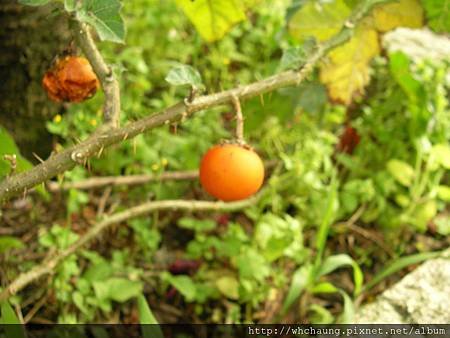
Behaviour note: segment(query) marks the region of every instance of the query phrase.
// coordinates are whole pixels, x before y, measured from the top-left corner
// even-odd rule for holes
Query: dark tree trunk
[[[45,128],[45,122],[61,110],[61,106],[49,101],[41,85],[42,77],[56,55],[64,50],[71,38],[67,28],[66,18],[52,14],[52,10],[49,6],[41,7],[27,7],[18,4],[16,0],[0,0],[0,125],[10,131],[21,149],[22,154],[33,160],[32,153],[36,153],[42,157],[47,157],[51,150],[51,138]]]

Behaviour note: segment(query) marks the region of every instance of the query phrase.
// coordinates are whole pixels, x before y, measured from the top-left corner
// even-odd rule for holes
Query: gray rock
[[[385,291],[377,298],[375,302],[364,306],[357,313],[355,319],[355,323],[392,324],[450,324],[450,250],[447,250],[441,257],[427,261],[415,270],[407,275],[399,282],[389,289]]]

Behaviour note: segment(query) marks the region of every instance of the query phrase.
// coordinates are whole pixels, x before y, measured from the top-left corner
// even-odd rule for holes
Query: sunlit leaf
[[[414,170],[408,163],[395,159],[391,159],[387,164],[387,169],[389,173],[393,176],[396,181],[405,186],[410,186],[415,175]]]
[[[144,295],[142,294],[137,297],[139,318],[139,322],[142,326],[141,330],[144,338],[163,338],[164,336],[160,326],[159,326],[157,321],[150,308]]]
[[[239,291],[238,293],[239,285],[237,279],[231,276],[223,276],[216,280],[216,285],[218,289],[222,294],[228,298],[233,299],[238,299],[239,297]]]
[[[423,26],[423,11],[419,0],[400,0],[394,2],[381,5],[376,7],[373,12],[373,16],[376,29],[381,32],[386,32],[398,27],[418,28]]]
[[[238,22],[245,20],[244,4],[238,0],[198,0],[194,1],[188,0],[176,0],[177,5],[182,9],[204,39],[209,42],[215,41],[220,39]]]
[[[308,37],[313,37],[319,41],[323,41],[328,39],[339,32],[352,10],[347,6],[343,0],[337,0],[329,2],[325,2],[321,3],[317,1],[309,0],[293,15],[289,22],[289,32],[296,40],[301,41]]]
[[[370,82],[369,66],[372,58],[377,55],[380,51],[378,40],[378,35],[376,31],[365,26],[357,28],[353,37],[345,44],[331,51],[328,56],[329,60],[321,65],[320,70],[320,79],[328,88],[330,97],[335,101],[349,104],[354,97],[362,94],[365,86]]]

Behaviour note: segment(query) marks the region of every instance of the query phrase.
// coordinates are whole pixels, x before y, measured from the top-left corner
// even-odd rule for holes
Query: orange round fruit
[[[211,195],[223,201],[232,201],[244,199],[249,197],[257,192],[263,184],[264,176],[264,166],[262,161],[258,154],[252,150],[236,144],[227,144],[223,145],[217,145],[209,149],[202,159],[200,167],[200,181],[204,189]]]
[[[99,81],[88,60],[84,57],[72,56],[68,56],[58,60],[53,68],[48,71],[44,76],[42,83],[48,94],[51,99],[58,102],[64,101],[73,102],[81,102],[93,96],[99,87]]]

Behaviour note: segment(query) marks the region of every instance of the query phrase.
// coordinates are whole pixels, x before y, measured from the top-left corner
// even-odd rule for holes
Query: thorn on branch
[[[76,151],[71,153],[71,159],[75,162],[79,164],[84,164],[85,157],[84,156],[81,152],[76,152]]]
[[[6,162],[7,160],[10,164],[11,170],[9,176],[10,174],[10,176],[15,174],[17,167],[17,158],[16,154],[5,154],[3,157]]]

